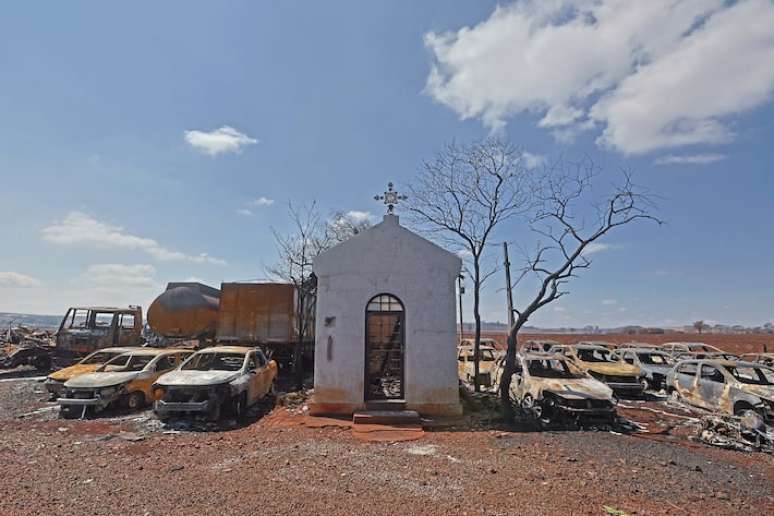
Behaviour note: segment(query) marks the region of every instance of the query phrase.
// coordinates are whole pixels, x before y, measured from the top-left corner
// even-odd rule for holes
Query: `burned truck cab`
[[[62,321],[56,334],[56,345],[55,354],[58,359],[65,361],[78,359],[98,349],[109,347],[127,347],[140,346],[142,342],[142,312],[140,306],[131,306],[127,308],[105,307],[73,307],[68,310]]]

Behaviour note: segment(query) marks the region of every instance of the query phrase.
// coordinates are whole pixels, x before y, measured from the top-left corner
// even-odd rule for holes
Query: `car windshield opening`
[[[97,352],[84,359],[81,363],[94,365],[95,364],[101,364],[105,363],[117,355],[116,353],[106,352]]]
[[[151,355],[119,355],[105,364],[100,370],[103,371],[119,371],[126,372],[143,370],[148,363],[155,357]]]
[[[658,365],[668,365],[667,359],[664,355],[658,354],[643,353],[639,353],[638,356],[641,362],[645,364]]]
[[[614,362],[616,361],[608,350],[588,349],[577,349],[577,355],[580,360],[586,362]]]
[[[569,367],[566,361],[562,360],[530,360],[527,364],[528,371],[531,376],[543,378],[554,378],[577,379],[585,377],[582,373],[574,371]]]
[[[180,368],[184,370],[209,371],[236,371],[240,370],[244,362],[245,355],[237,353],[200,353],[195,355]]]
[[[746,384],[761,385],[774,385],[774,371],[760,368],[745,366],[725,366],[726,369],[739,381]]]

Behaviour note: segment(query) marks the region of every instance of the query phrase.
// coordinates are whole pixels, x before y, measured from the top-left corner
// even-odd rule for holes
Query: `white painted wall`
[[[405,306],[405,391],[407,408],[414,408],[422,412],[459,412],[458,379],[456,361],[456,325],[455,284],[462,263],[458,257],[400,226],[396,215],[385,215],[383,222],[322,254],[315,260],[314,270],[318,278],[318,293],[316,319],[315,392],[311,407],[338,404],[350,409],[361,408],[364,402],[365,340],[365,311],[368,301],[375,295],[389,293],[399,298]]]

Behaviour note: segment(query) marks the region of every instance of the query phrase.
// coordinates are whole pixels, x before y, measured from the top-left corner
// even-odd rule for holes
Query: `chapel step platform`
[[[358,424],[400,425],[421,425],[421,420],[418,412],[411,410],[366,410],[353,413],[353,423]]]

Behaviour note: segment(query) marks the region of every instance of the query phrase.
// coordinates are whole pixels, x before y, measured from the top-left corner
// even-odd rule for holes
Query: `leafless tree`
[[[511,144],[499,139],[491,139],[469,145],[448,144],[430,161],[425,162],[416,181],[409,186],[408,208],[412,222],[464,257],[466,275],[472,280],[473,310],[475,326],[475,350],[474,389],[479,392],[479,363],[481,332],[480,297],[482,285],[498,269],[486,260],[487,247],[497,227],[508,220],[526,212],[533,198],[528,171],[523,162],[522,152]]]
[[[700,335],[706,327],[705,321],[701,320],[700,320],[693,323],[693,326]]]
[[[295,342],[292,364],[296,389],[303,387],[303,343],[312,334],[313,315],[316,299],[316,279],[313,275],[313,261],[320,253],[360,232],[370,226],[370,221],[356,219],[339,212],[334,213],[327,221],[321,217],[315,202],[299,207],[289,202],[288,207],[292,228],[287,235],[272,228],[278,257],[274,265],[266,268],[269,275],[291,284],[295,287],[297,294],[297,301],[295,319]]]
[[[624,171],[620,182],[599,203],[589,199],[594,178],[598,175],[592,162],[588,159],[576,163],[560,161],[540,171],[541,187],[537,193],[538,204],[530,219],[530,227],[539,240],[532,250],[524,250],[525,262],[514,286],[529,277],[535,282],[536,289],[523,308],[514,310],[515,320],[509,331],[506,359],[500,383],[500,394],[504,410],[508,416],[514,415],[509,394],[511,379],[514,372],[519,331],[536,311],[568,294],[567,284],[592,265],[589,255],[610,232],[639,221],[663,222],[653,214],[656,210],[655,197],[633,183],[630,174]],[[582,214],[588,211],[593,214],[591,223],[587,225]]]

